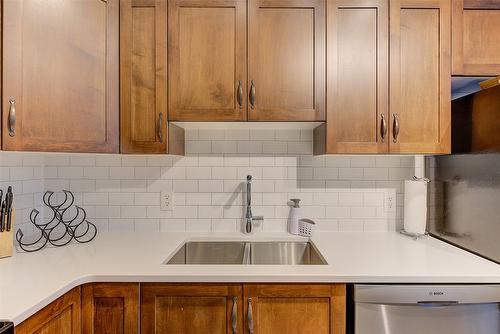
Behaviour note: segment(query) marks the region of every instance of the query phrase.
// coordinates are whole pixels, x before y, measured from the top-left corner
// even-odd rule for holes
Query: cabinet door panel
[[[219,0],[213,1],[193,0],[175,0],[169,2],[169,49],[168,53],[169,65],[169,116],[171,120],[209,121],[226,120],[246,120],[246,2],[242,0]]]
[[[316,0],[291,1],[277,0],[258,0],[249,2],[249,44],[249,120],[304,121],[324,120],[325,90],[325,2]],[[252,105],[252,81],[255,88],[255,101]]]
[[[166,41],[167,37],[167,1],[152,0],[121,0],[120,22],[121,26],[120,36],[121,42],[121,62],[120,66],[121,74],[120,88],[121,102],[121,153],[167,153],[167,89],[166,85],[167,67]]]
[[[139,332],[139,283],[96,283],[84,285],[82,289],[82,333],[87,334],[133,334]]]
[[[242,327],[241,285],[193,284],[189,285],[171,284],[143,284],[141,290],[141,333],[214,333],[222,334],[240,332]]]
[[[394,153],[449,153],[450,149],[451,86],[450,63],[450,21],[449,0],[402,0],[392,2],[391,31],[391,89],[390,150]]]
[[[4,45],[9,45],[9,50],[4,49],[3,102],[3,130],[4,150],[62,151],[81,152],[118,152],[118,28],[118,0],[82,0],[53,2],[48,0],[42,1],[19,0],[4,2]],[[9,108],[11,99],[15,101],[16,118],[14,131],[9,134]]]
[[[453,55],[452,70],[454,75],[500,75],[500,35],[498,32],[500,28],[500,2],[488,0],[477,0],[473,1],[455,0],[452,3],[452,17]]]
[[[259,334],[284,333],[296,334],[313,333],[345,334],[345,285],[339,285],[317,284],[313,285],[277,284],[245,284],[244,291],[245,330],[249,332],[252,325],[248,318],[253,319],[254,333]]]
[[[73,289],[32,316],[17,326],[16,325],[15,332],[17,334],[51,334],[55,333],[60,334],[81,334],[81,321],[80,317],[81,313],[81,300],[80,287]]]
[[[327,83],[327,97],[328,101],[327,118],[327,153],[383,153],[388,151],[387,131],[388,109],[388,2],[376,0],[369,1],[361,0],[356,1],[348,0],[333,0],[327,2]]]

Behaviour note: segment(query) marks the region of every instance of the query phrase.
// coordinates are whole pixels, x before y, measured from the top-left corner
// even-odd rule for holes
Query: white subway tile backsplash
[[[212,148],[211,152],[214,153],[237,153],[237,142],[235,141],[212,141]]]
[[[132,167],[110,167],[109,170],[109,175],[110,179],[121,179],[119,180],[128,179],[134,179],[134,168]]]
[[[59,167],[58,170],[58,176],[59,178],[68,179],[83,178],[83,167]]]
[[[186,219],[186,231],[191,232],[210,232],[211,230],[211,219]]]
[[[212,203],[212,195],[209,193],[186,193],[186,199],[185,201],[186,205],[194,205],[198,206],[203,205],[211,205]]]
[[[109,204],[112,205],[133,205],[134,203],[134,194],[135,193],[132,192],[128,193],[109,193]]]
[[[95,180],[95,191],[98,192],[117,192],[121,191],[121,185],[120,180]]]
[[[134,171],[135,175],[135,179],[151,179],[155,180],[160,178],[161,172],[161,171],[160,167],[135,167]]]
[[[250,130],[250,140],[255,141],[274,141],[275,137],[276,131],[271,129],[254,129]]]
[[[303,215],[317,222],[316,230],[373,231],[393,229],[402,224],[403,204],[403,180],[411,178],[415,172],[413,156],[312,156],[312,130],[230,129],[188,129],[186,140],[186,156],[151,155],[80,154],[28,153],[6,152],[0,153],[0,187],[12,185],[17,193],[15,205],[25,220],[17,226],[25,226],[31,210],[34,206],[43,207],[41,199],[43,191],[68,189],[74,192],[76,203],[86,208],[89,217],[102,229],[113,231],[193,231],[232,232],[242,230],[245,207],[245,180],[247,175],[253,175],[253,214],[265,216],[265,220],[256,230],[285,231],[289,208],[286,204],[290,198],[300,198]],[[165,191],[173,193],[173,211],[160,210],[160,194]],[[396,197],[395,207],[387,212],[384,207],[385,196],[389,193]]]
[[[198,190],[198,180],[173,180],[173,190],[175,193],[179,192],[183,193],[188,192],[197,192]]]
[[[199,180],[198,183],[198,190],[199,192],[208,193],[215,193],[222,192],[223,190],[223,184],[224,186],[223,180]]]
[[[313,150],[313,148],[312,141],[301,141],[299,142],[288,142],[287,145],[287,152],[290,154],[311,154]]]
[[[88,179],[94,179],[92,180],[99,179],[108,179],[109,177],[109,168],[107,167],[85,167],[84,170],[84,177]]]
[[[7,181],[11,180],[10,177],[10,168],[8,167],[0,167],[0,181]]]
[[[301,130],[297,129],[285,129],[283,130],[277,130],[275,134],[276,140],[279,141],[299,141],[301,138]],[[312,138],[310,139],[307,138],[308,140],[312,140]]]
[[[146,166],[147,164],[147,158],[146,156],[134,155],[123,155],[121,161],[122,159],[122,166],[142,167]]]
[[[147,166],[161,167],[170,166],[172,165],[172,157],[168,155],[150,155],[152,156],[147,156]]]
[[[87,155],[75,154],[70,157],[70,165],[73,166],[95,166],[95,157],[91,155]]]
[[[135,193],[134,201],[134,205],[154,205],[159,206],[160,204],[160,198],[159,193]]]
[[[362,180],[363,178],[363,168],[339,168],[339,179],[342,180]]]
[[[96,190],[95,184],[96,180],[70,180],[70,183],[69,190],[73,192],[95,192]]]
[[[147,184],[148,184],[146,180],[121,180],[121,191],[126,192],[147,192]]]
[[[249,140],[250,138],[250,130],[246,129],[237,129],[235,130],[225,130],[225,140]]]
[[[211,153],[212,151],[212,145],[210,141],[187,141],[186,144],[186,150],[191,153]]]
[[[171,218],[167,218],[169,219],[160,219],[160,232],[182,232],[186,231],[186,223],[185,219]]]
[[[186,167],[186,178],[189,179],[211,179],[212,175],[212,169],[209,167]]]
[[[133,206],[121,206],[121,217],[124,218],[141,218],[146,217],[147,213],[147,206],[143,205],[135,205]]]

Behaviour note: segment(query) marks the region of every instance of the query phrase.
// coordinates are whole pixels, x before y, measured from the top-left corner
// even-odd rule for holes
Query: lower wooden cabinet
[[[141,333],[253,333],[257,334],[288,333],[340,334],[345,332],[345,285],[317,284],[264,284],[220,285],[198,284],[187,285],[165,284],[148,284],[141,287]]]
[[[73,289],[50,304],[22,323],[15,327],[15,334],[50,334],[54,333],[61,334],[77,334],[81,333],[81,288],[79,287]]]
[[[139,283],[95,283],[93,284],[87,284],[82,287],[82,333],[87,334],[134,334],[139,333]]]
[[[323,333],[338,334],[345,333],[345,285],[315,284],[249,284],[244,286],[244,295],[245,333],[268,334],[276,333],[301,334],[319,334]]]
[[[20,324],[15,329],[17,334],[117,334],[208,333],[212,334],[245,333],[263,334],[284,333],[345,334],[346,326],[346,286],[342,284],[229,284],[117,283],[91,283],[75,288]]]
[[[242,286],[238,284],[221,285],[215,284],[192,284],[188,285],[170,284],[144,284],[141,288],[141,333],[153,333],[157,334],[176,333],[192,334],[197,333],[223,334],[228,333],[241,333],[242,323]]]

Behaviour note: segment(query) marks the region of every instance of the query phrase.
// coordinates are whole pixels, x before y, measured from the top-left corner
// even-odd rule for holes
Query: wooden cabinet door
[[[119,91],[118,87],[119,71],[118,65],[119,41],[119,0],[107,0],[37,1],[17,0],[4,2],[3,21],[3,46],[8,45],[3,54],[3,149],[10,150],[88,152],[119,152]]]
[[[173,0],[168,2],[168,58],[169,78],[168,82],[169,98],[169,119],[175,121],[235,121],[246,120],[246,0]]]
[[[452,0],[452,48],[453,52],[452,71],[454,75],[500,75],[500,1],[490,0]]]
[[[82,334],[135,334],[139,333],[139,283],[94,283],[82,286]]]
[[[451,148],[450,140],[451,116],[450,31],[450,0],[393,0],[391,6],[390,31],[391,35],[390,58],[390,153],[449,153]]]
[[[327,110],[327,153],[384,153],[388,151],[388,46],[389,4],[387,0],[328,0],[327,5]]]
[[[241,333],[242,323],[242,300],[241,285],[195,284],[186,285],[172,284],[142,284],[141,289],[141,333],[156,334],[179,333],[189,334],[202,333],[218,334]]]
[[[167,55],[166,51],[167,37],[167,0],[121,0],[120,19],[120,68],[121,76],[120,83],[121,117],[120,121],[121,129],[121,153],[167,153],[167,147]]]
[[[80,287],[77,287],[56,300],[32,316],[15,327],[15,334],[51,334],[55,333],[60,334],[81,334],[81,298]]]
[[[320,121],[325,119],[325,0],[254,0],[248,2],[248,58],[249,120],[264,121]]]
[[[244,292],[245,333],[266,334],[283,333],[296,334],[345,334],[345,321],[346,298],[345,285],[313,284],[245,284]]]

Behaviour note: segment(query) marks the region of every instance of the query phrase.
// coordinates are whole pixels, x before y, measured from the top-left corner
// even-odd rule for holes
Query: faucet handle
[[[264,220],[264,216],[254,216],[253,215],[252,220],[262,221]]]
[[[301,207],[299,205],[300,199],[290,199],[290,200],[287,204],[287,205],[293,207],[293,208],[297,208]]]
[[[247,178],[247,182],[251,182],[252,180],[252,175],[247,175],[246,180]]]

